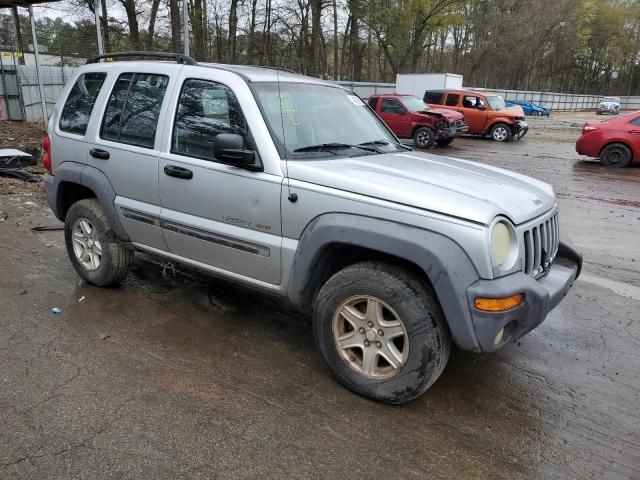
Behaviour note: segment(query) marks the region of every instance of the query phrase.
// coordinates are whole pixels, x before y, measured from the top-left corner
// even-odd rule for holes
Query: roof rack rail
[[[121,52],[115,52],[103,54],[87,60],[85,64],[99,63],[101,59],[119,58],[128,57],[148,57],[166,59],[174,59],[177,63],[189,65],[198,65],[197,61],[191,57],[183,54],[162,52],[138,51],[125,51]]]
[[[265,65],[249,65],[247,66],[253,67],[267,69],[282,71],[290,73],[296,73],[294,70],[282,67],[278,67]]]

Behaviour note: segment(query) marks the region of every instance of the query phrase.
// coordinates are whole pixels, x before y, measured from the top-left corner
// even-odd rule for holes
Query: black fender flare
[[[290,272],[287,295],[292,304],[301,307],[313,302],[314,286],[313,274],[322,270],[320,263],[327,248],[337,244],[362,247],[400,258],[417,266],[424,274],[433,288],[443,311],[455,343],[461,348],[473,351],[480,351],[468,306],[466,288],[479,279],[479,274],[467,254],[455,241],[439,233],[391,221],[351,214],[331,213],[318,216],[308,224],[300,237]]]
[[[60,184],[67,183],[79,184],[93,191],[104,210],[107,217],[117,237],[124,242],[130,240],[116,212],[115,201],[116,194],[113,187],[104,173],[94,167],[75,162],[64,162],[55,170],[55,176],[47,176],[45,183],[48,202],[57,218],[64,222],[63,207],[63,191]]]

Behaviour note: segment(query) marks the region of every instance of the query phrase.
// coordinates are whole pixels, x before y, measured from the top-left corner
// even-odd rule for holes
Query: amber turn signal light
[[[524,294],[517,294],[512,296],[504,298],[491,298],[475,297],[474,304],[478,310],[494,312],[507,311],[520,305],[524,298]]]

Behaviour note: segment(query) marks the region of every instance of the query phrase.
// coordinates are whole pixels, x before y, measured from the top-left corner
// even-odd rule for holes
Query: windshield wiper
[[[394,142],[384,139],[378,139],[380,140],[376,140],[360,143],[359,146],[382,145],[393,145],[398,147],[403,150],[410,151],[412,150],[412,148],[406,145],[399,143]]]
[[[298,153],[320,151],[326,151],[336,154],[331,150],[337,150],[344,149],[355,148],[370,152],[378,153],[382,153],[378,149],[371,147],[367,147],[366,144],[360,145],[354,145],[342,143],[322,143],[324,144],[311,145],[293,150],[294,153]]]

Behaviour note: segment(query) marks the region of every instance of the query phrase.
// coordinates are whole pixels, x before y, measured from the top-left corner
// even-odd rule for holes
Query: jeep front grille
[[[555,258],[558,250],[559,242],[559,224],[557,211],[554,211],[551,215],[535,224],[524,231],[524,272],[536,278],[544,274]]]

